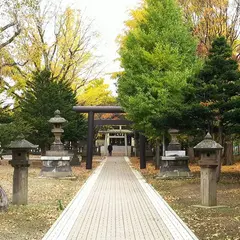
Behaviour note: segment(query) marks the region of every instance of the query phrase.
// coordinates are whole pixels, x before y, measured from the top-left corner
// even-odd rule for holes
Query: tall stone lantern
[[[57,109],[54,113],[55,116],[48,121],[48,122],[53,124],[53,129],[51,131],[54,135],[55,138],[54,141],[51,146],[51,150],[54,151],[64,150],[64,146],[62,142],[61,141],[61,137],[64,131],[62,127],[63,123],[67,122],[68,121],[64,118],[60,116],[60,111],[58,110]]]
[[[63,177],[68,177],[72,175],[72,171],[70,165],[71,156],[70,156],[68,151],[64,150],[64,146],[62,142],[61,143],[61,138],[62,134],[64,131],[62,127],[63,123],[67,122],[68,121],[64,118],[60,116],[60,111],[56,110],[54,113],[55,116],[48,121],[49,123],[53,124],[53,129],[51,130],[54,135],[54,142],[52,143],[49,151],[46,151],[46,156],[41,156],[41,160],[43,161],[43,164],[40,175],[43,177],[52,177],[56,178]]]
[[[202,206],[210,207],[215,206],[217,206],[217,183],[216,172],[218,164],[217,159],[217,150],[223,149],[223,147],[218,143],[213,140],[211,135],[208,132],[203,141],[202,141],[193,148],[201,153],[201,158],[199,162],[199,163],[201,170],[201,200]]]
[[[25,140],[23,135],[22,135],[16,138],[16,140],[11,142],[7,149],[12,149],[12,160],[10,161],[9,162],[14,169],[13,180],[13,196],[12,203],[18,205],[26,205],[28,201],[28,167],[30,166],[29,161],[29,150],[32,149],[37,148],[38,146],[31,143],[26,140]]]

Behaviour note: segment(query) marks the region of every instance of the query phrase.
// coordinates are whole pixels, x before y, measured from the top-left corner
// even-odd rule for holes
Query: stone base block
[[[210,206],[196,205],[191,205],[194,207],[208,209],[224,208],[228,208],[230,206],[220,205],[214,206]]]
[[[192,177],[192,175],[188,166],[188,156],[165,156],[161,157],[161,165],[160,169],[159,178],[167,179],[170,178],[177,178]]]
[[[56,151],[48,150],[50,151],[46,151],[46,156],[42,156],[41,158],[51,156],[52,157],[56,157],[69,156],[69,151],[65,150],[60,151]]]
[[[71,158],[68,156],[59,157],[57,156],[43,156],[41,158],[43,165],[40,174],[40,176],[45,177],[51,177],[56,178],[67,177],[72,176],[72,172],[71,168],[70,163]]]
[[[191,172],[189,171],[180,171],[174,170],[176,171],[166,171],[161,173],[161,171],[157,177],[159,179],[166,179],[181,178],[192,178],[193,176]]]
[[[70,171],[62,171],[59,169],[53,169],[52,171],[48,171],[50,170],[49,168],[46,172],[43,168],[40,173],[41,178],[42,177],[55,178],[60,178],[71,177],[72,175],[72,171],[68,170]]]

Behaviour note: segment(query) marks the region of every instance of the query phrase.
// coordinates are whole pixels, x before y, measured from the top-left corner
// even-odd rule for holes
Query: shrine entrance
[[[117,126],[120,128],[116,129],[111,129],[104,131],[99,131],[100,134],[104,135],[104,144],[102,147],[101,152],[103,152],[105,156],[106,154],[107,156],[108,152],[107,148],[109,144],[113,145],[113,154],[116,156],[131,156],[131,150],[133,131],[126,129],[122,129],[122,125]]]
[[[132,124],[132,122],[127,120],[95,120],[94,122],[94,114],[97,113],[124,113],[124,110],[119,106],[75,106],[74,105],[73,110],[80,113],[88,113],[88,126],[87,147],[87,154],[86,165],[86,169],[92,169],[93,146],[94,130],[94,126],[99,125],[128,125]],[[140,167],[141,169],[146,168],[145,151],[145,139],[144,135],[140,134]],[[104,144],[105,148],[107,144],[107,138],[108,140],[110,136],[106,131],[105,139],[106,143]],[[125,148],[125,154],[127,157],[128,153],[128,152],[127,148]],[[125,146],[127,145],[126,142],[126,133],[124,136],[125,142]]]

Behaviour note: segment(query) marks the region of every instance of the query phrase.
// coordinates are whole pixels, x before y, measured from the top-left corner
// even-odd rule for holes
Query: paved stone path
[[[149,185],[145,181],[140,174],[129,166],[128,158],[120,157],[108,157],[88,180],[79,192],[45,236],[44,240],[52,240],[69,239],[90,240],[94,239],[99,240],[130,240],[134,239],[139,240],[172,239],[180,240],[197,239],[196,237],[175,213],[154,189]]]

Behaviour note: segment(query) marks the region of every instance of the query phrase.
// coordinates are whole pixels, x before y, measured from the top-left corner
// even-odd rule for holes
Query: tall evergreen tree
[[[230,134],[234,133],[239,135],[240,131],[239,119],[240,107],[240,75],[237,62],[232,57],[232,50],[224,37],[219,37],[213,41],[209,56],[201,70],[189,81],[189,85],[185,90],[185,125],[190,122],[186,119],[192,120],[189,113],[195,112],[194,118],[201,121],[195,121],[197,127],[201,128],[206,127],[207,130],[218,135],[218,140],[223,146],[225,141]],[[202,123],[204,119],[207,126]],[[192,127],[189,123],[187,127]],[[197,107],[199,111],[195,111]]]
[[[3,150],[11,141],[16,139],[16,137],[20,134],[29,134],[30,130],[31,132],[31,127],[26,122],[22,121],[15,121],[14,111],[8,106],[0,108],[0,153],[2,148]]]
[[[85,136],[86,132],[86,123],[84,117],[80,114],[76,114],[72,109],[73,105],[77,105],[76,94],[72,90],[70,85],[68,82],[60,81],[53,81],[51,78],[51,73],[46,70],[40,72],[34,73],[33,80],[28,82],[24,97],[20,104],[20,110],[19,117],[28,123],[32,126],[33,130],[30,136],[31,142],[39,144],[43,151],[51,142],[53,137],[51,131],[52,126],[47,121],[54,116],[54,112],[58,109],[61,113],[61,116],[65,118],[68,122],[65,127],[64,140],[75,141],[79,140]]]
[[[192,72],[193,67],[196,62],[196,58],[195,54],[196,48],[195,42],[186,25],[184,25],[181,13],[176,1],[172,0],[145,0],[140,8],[132,12],[132,19],[127,22],[128,29],[124,35],[120,39],[120,55],[121,65],[125,70],[120,76],[118,82],[118,90],[120,102],[128,114],[129,118],[134,121],[138,129],[144,131],[146,135],[157,135],[162,131],[177,124],[176,120],[179,116],[179,106],[183,98],[181,91],[182,87],[186,85],[186,80]]]

